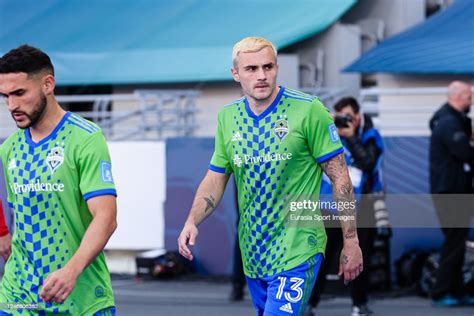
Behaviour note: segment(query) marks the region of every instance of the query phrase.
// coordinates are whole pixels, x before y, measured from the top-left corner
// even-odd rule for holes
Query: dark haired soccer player
[[[3,143],[0,152],[3,163],[8,193],[8,205],[14,212],[15,228],[12,241],[12,253],[6,264],[0,292],[1,315],[59,314],[84,315],[112,315],[116,312],[110,278],[102,250],[116,227],[116,192],[111,171],[111,164],[107,146],[102,132],[96,125],[74,114],[64,111],[57,102],[54,95],[55,81],[53,64],[47,54],[31,46],[24,45],[10,51],[0,59],[0,96],[4,98],[18,129]]]

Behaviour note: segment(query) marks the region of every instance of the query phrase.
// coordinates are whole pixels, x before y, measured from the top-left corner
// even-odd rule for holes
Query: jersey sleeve
[[[312,155],[319,164],[341,153],[344,151],[333,118],[330,114],[328,109],[317,99],[311,104],[311,108],[305,122],[305,126],[304,128],[308,142],[309,149]]]
[[[229,160],[226,153],[225,143],[224,141],[221,114],[219,114],[217,131],[216,131],[214,152],[210,162],[209,169],[215,172],[224,173],[228,174],[232,173],[232,168]]]
[[[86,201],[94,197],[105,195],[110,195],[117,196],[116,190],[112,174],[112,168],[110,156],[106,142],[102,132],[97,132],[88,139],[80,150],[78,162],[79,176],[80,182],[79,186],[84,199]]]

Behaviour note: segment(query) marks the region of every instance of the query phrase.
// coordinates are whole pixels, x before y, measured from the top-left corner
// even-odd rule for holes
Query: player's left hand
[[[344,276],[344,283],[347,284],[355,279],[363,270],[363,261],[362,252],[357,242],[348,242],[343,244],[344,246],[341,252],[339,270],[338,276]]]
[[[72,291],[74,289],[78,275],[78,274],[70,270],[66,266],[50,274],[47,278],[43,284],[43,288],[40,294],[41,299],[46,302],[52,302],[61,303],[65,301]]]

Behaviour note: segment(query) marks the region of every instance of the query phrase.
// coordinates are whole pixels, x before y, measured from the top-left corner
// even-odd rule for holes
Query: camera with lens
[[[352,116],[345,114],[347,115],[337,115],[335,118],[335,123],[336,127],[341,128],[345,128],[349,127],[349,122],[352,122]]]

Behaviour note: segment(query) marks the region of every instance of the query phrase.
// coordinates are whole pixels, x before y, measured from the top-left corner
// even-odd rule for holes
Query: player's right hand
[[[11,253],[11,239],[12,241],[11,235],[9,232],[7,235],[0,237],[0,255],[5,261],[5,263],[8,259]]]
[[[188,249],[188,244],[192,246],[195,244],[196,238],[198,234],[198,230],[196,226],[197,225],[186,223],[184,226],[182,231],[178,239],[179,253],[184,257],[189,260],[193,260],[193,256],[189,248]]]

